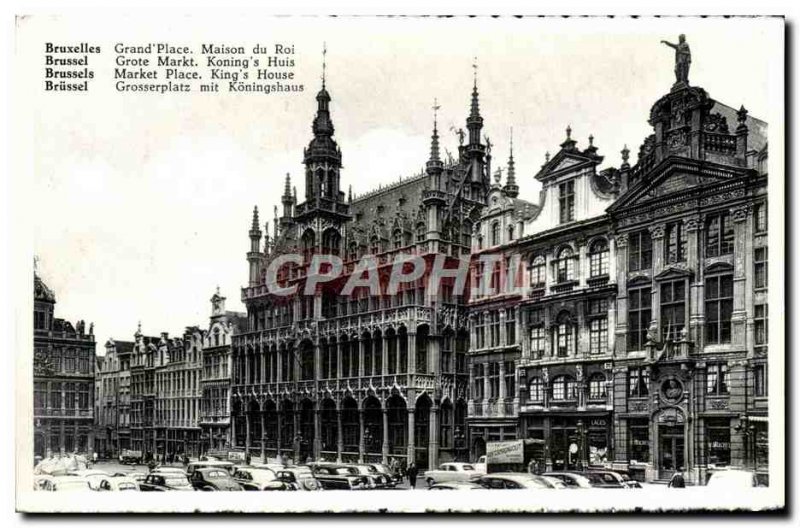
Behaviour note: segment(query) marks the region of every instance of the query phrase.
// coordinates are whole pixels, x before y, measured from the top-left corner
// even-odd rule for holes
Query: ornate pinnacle
[[[286,173],[285,182],[284,197],[287,198],[291,198],[291,184],[290,175],[288,172]]]
[[[567,140],[571,140],[571,134],[572,130],[570,125],[568,125],[566,129],[566,138]]]
[[[254,206],[252,222],[252,230],[256,232],[259,228],[259,219],[258,210],[257,206]]]
[[[740,124],[744,124],[746,120],[748,114],[748,110],[742,105],[738,111],[737,112],[737,120]]]
[[[629,156],[630,152],[627,146],[627,144],[625,144],[621,152],[623,164],[624,168],[625,167],[629,166],[628,159],[629,161]]]

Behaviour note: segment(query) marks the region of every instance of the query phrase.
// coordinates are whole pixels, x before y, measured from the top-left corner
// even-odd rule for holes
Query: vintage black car
[[[143,481],[139,483],[140,491],[191,491],[194,489],[185,475],[181,475],[176,473],[151,473],[145,477]]]
[[[206,467],[193,470],[189,479],[194,489],[204,491],[242,491],[242,486],[234,480],[229,472],[225,469],[217,467]]]
[[[343,490],[366,489],[370,489],[370,480],[368,476],[360,475],[357,468],[351,465],[329,464],[312,465],[313,474],[320,483],[323,489],[336,489]]]

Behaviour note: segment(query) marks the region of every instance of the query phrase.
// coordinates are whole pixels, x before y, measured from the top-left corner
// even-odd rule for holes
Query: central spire
[[[513,154],[513,126],[510,129],[510,152],[507,171],[507,180],[504,189],[507,195],[513,198],[517,197],[519,193],[519,188],[516,183],[515,178],[515,164]]]
[[[480,114],[479,107],[479,95],[477,87],[477,75],[478,67],[477,56],[474,60],[472,67],[474,71],[473,78],[473,87],[471,99],[470,113],[467,119],[467,126],[469,133],[469,145],[474,146],[479,145],[481,139],[480,135],[483,124],[483,120]]]

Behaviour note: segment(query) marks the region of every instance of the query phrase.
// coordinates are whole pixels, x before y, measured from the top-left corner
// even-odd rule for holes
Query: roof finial
[[[546,163],[550,161],[550,155],[549,151],[546,151],[545,156]]]
[[[625,144],[621,152],[623,164],[623,166],[627,166],[628,165],[629,155],[630,152],[627,146],[627,144]]]
[[[568,125],[566,129],[567,140],[570,140],[571,138],[571,131],[572,133],[571,125]]]
[[[592,147],[593,145],[594,136],[591,133],[588,138],[589,142],[589,146]]]
[[[258,230],[259,226],[259,221],[258,210],[257,206],[258,205],[254,206],[252,224],[252,230],[254,231]]]
[[[216,295],[219,296],[220,294],[220,288],[218,284],[216,287]]]
[[[474,71],[473,73],[474,79],[474,89],[477,90],[477,72],[478,70],[477,57],[476,55],[473,59],[473,63],[472,67]]]
[[[438,103],[438,99],[434,97],[434,104],[432,108],[433,108],[434,112],[434,130],[438,129],[437,128],[437,117],[438,111],[441,107]]]
[[[323,90],[325,88],[326,80],[326,62],[327,46],[325,40],[323,43],[323,50],[322,73],[322,86]]]

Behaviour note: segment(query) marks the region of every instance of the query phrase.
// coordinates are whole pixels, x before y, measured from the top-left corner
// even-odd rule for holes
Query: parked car
[[[57,476],[43,475],[34,477],[34,490],[41,491],[90,491],[89,482],[84,478],[76,476]]]
[[[130,472],[124,475],[125,476],[134,480],[138,483],[140,483],[144,481],[147,475],[143,472]]]
[[[140,484],[140,491],[191,491],[194,489],[185,475],[157,473],[150,473]]]
[[[276,473],[270,469],[263,468],[246,467],[237,467],[234,471],[232,477],[244,490],[255,491],[261,491],[267,489],[273,489],[277,486],[283,484],[277,478]],[[279,487],[284,489],[284,486]]]
[[[706,485],[710,489],[722,491],[735,490],[742,490],[760,486],[755,473],[751,471],[741,470],[718,470],[711,474]]]
[[[452,481],[448,482],[445,482],[432,485],[429,489],[434,490],[465,490],[484,489],[480,484],[473,482],[465,482]]]
[[[545,477],[552,477],[557,479],[564,483],[567,488],[591,488],[592,486],[591,481],[585,476],[577,473],[561,472],[550,472],[542,474]]]
[[[633,486],[628,485],[624,477],[618,473],[613,471],[608,471],[593,470],[581,474],[590,480],[592,487],[599,488],[632,488]]]
[[[223,467],[201,467],[193,471],[190,475],[189,479],[193,488],[197,490],[206,491],[241,491],[242,487],[234,480],[229,472]]]
[[[402,478],[396,473],[392,472],[390,468],[384,464],[376,463],[369,463],[365,465],[373,468],[380,474],[386,477],[388,482],[388,486],[393,488],[402,482]]]
[[[369,464],[355,464],[353,465],[360,474],[368,477],[370,481],[370,487],[374,489],[382,489],[390,487],[391,477],[387,474],[381,473],[373,466]]]
[[[228,461],[210,460],[205,461],[193,461],[189,463],[186,469],[186,475],[192,475],[197,469],[208,468],[214,468],[226,470],[231,475],[235,469],[236,464]]]
[[[454,462],[440,464],[438,469],[424,472],[422,479],[427,483],[429,487],[437,483],[454,481],[463,482],[475,481],[484,474],[477,471],[473,465],[465,463]]]
[[[527,473],[491,473],[479,478],[478,482],[484,489],[555,489],[555,485],[549,480],[540,476]]]
[[[143,459],[142,451],[138,451],[123,449],[119,456],[119,460],[121,464],[141,464]]]
[[[320,481],[315,476],[310,467],[306,466],[290,466],[276,471],[276,479],[290,485],[290,489],[308,491],[322,490],[323,488]]]
[[[477,462],[473,464],[472,464],[476,471],[478,471],[482,473],[482,474],[486,474],[487,470],[487,459],[486,455],[484,455],[479,457]]]
[[[163,474],[168,475],[174,475],[187,476],[187,472],[181,468],[177,467],[164,466],[160,466],[153,469],[151,473]]]
[[[369,489],[369,478],[360,474],[357,469],[349,465],[329,464],[312,465],[313,476],[319,481],[323,489],[343,489],[347,490],[362,489]]]
[[[140,491],[140,484],[134,480],[128,477],[112,477],[101,479],[96,491]]]

